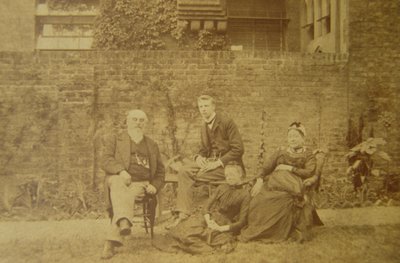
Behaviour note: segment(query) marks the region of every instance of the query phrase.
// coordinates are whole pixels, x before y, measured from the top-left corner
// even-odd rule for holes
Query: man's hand
[[[259,193],[260,192],[263,185],[263,179],[261,178],[257,178],[256,182],[252,188],[251,191],[251,196],[253,197]]]
[[[157,190],[153,185],[149,184],[145,187],[145,189],[146,193],[154,195],[155,193],[156,195]]]
[[[202,172],[206,172],[211,171],[219,167],[220,165],[221,167],[221,162],[219,160],[215,161],[207,162],[201,169]]]
[[[195,160],[197,164],[200,168],[203,168],[207,163],[206,158],[202,156],[198,155],[196,159]]]
[[[128,186],[131,184],[131,175],[126,171],[124,170],[120,172],[119,175],[121,178],[122,176],[125,185]]]
[[[284,170],[292,172],[294,167],[289,165],[281,164],[279,164],[275,169],[275,171],[280,170]]]

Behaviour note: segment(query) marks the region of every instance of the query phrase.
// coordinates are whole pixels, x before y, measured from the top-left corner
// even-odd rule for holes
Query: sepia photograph
[[[398,263],[400,257],[400,0],[0,0],[0,263],[107,262],[183,263],[331,263]]]

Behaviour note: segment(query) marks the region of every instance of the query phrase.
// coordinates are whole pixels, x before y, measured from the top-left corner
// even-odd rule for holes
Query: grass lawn
[[[150,238],[144,234],[144,230],[139,228],[134,230],[137,234],[129,238],[126,243],[109,262],[141,262],[145,263],[168,262],[174,263],[195,262],[236,262],[240,263],[249,262],[267,263],[272,262],[400,262],[400,225],[382,225],[370,226],[366,225],[354,226],[325,226],[314,229],[314,237],[312,241],[302,244],[295,243],[265,244],[255,242],[239,244],[234,252],[227,254],[217,254],[202,256],[194,256],[182,253],[172,254],[160,251],[152,247]],[[28,236],[24,239],[16,238],[8,242],[1,242],[0,251],[0,262],[98,262],[102,247],[102,233],[96,232],[97,227],[86,229],[89,233],[76,233],[72,231],[63,234],[49,233],[49,235],[39,237]]]

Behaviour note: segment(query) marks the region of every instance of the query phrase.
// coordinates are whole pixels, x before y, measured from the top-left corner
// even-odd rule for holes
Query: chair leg
[[[148,211],[150,227],[151,238],[153,239],[154,235],[154,228],[156,212],[157,204],[158,203],[157,200],[156,196],[152,196],[149,201],[148,206]]]
[[[147,223],[148,219],[148,206],[147,208],[148,204],[147,201],[144,201],[142,207],[143,205],[143,212],[144,224],[145,230],[147,235],[148,233],[148,227]]]

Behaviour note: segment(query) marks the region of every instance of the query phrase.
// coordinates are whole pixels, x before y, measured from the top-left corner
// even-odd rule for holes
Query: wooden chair
[[[143,217],[144,229],[145,227],[146,234],[148,234],[150,229],[151,240],[154,236],[154,229],[156,213],[157,201],[157,196],[155,195],[145,194],[142,198],[138,198],[135,200],[135,204],[140,205],[142,205]]]
[[[320,218],[316,211],[316,207],[315,196],[318,192],[321,181],[322,170],[326,160],[326,151],[325,151],[321,149],[318,149],[313,152],[315,156],[316,160],[316,166],[315,175],[317,179],[316,180],[308,189],[308,193],[307,193],[310,198],[314,208],[312,212],[312,216],[314,225],[320,226],[324,224],[323,223]]]
[[[326,151],[321,149],[317,149],[312,153],[315,155],[316,161],[316,167],[315,176],[317,176],[317,180],[316,181],[311,187],[312,190],[316,192],[318,192],[321,181],[321,177],[323,168],[326,160]]]
[[[154,229],[156,212],[157,202],[157,196],[155,195],[146,194],[142,197],[138,197],[135,201],[135,205],[140,205],[142,206],[143,218],[143,222],[146,233],[147,235],[150,231],[151,238],[153,239],[154,235]],[[111,221],[113,216],[113,212],[112,207],[108,209],[107,208],[108,215]],[[109,188],[107,188],[108,190],[107,194],[109,195]]]

